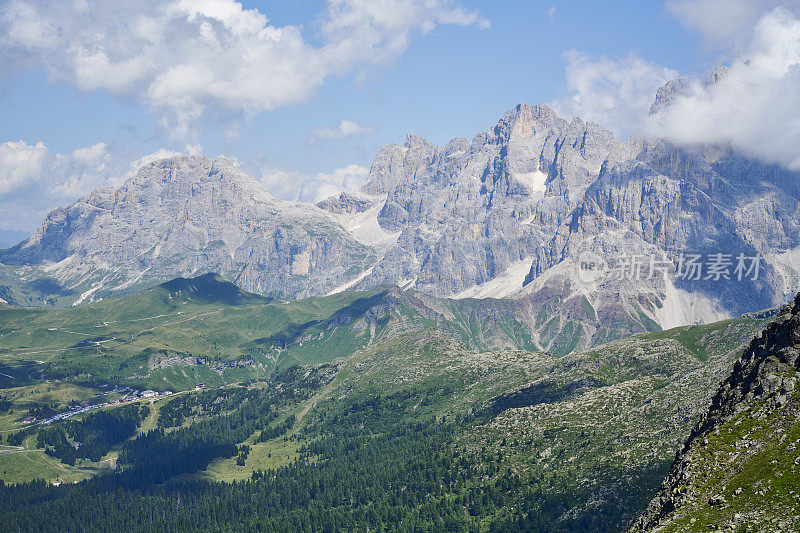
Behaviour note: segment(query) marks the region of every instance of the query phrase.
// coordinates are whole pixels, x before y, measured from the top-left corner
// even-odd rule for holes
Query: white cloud
[[[328,0],[328,9],[322,32],[327,42],[324,52],[337,58],[339,70],[351,68],[360,63],[386,64],[392,61],[405,51],[414,32],[428,33],[438,25],[451,24],[463,26],[476,25],[482,28],[489,27],[489,21],[476,12],[467,11],[452,0]]]
[[[48,150],[44,144],[40,142],[33,145],[29,145],[23,141],[0,143],[0,196],[4,195],[26,186],[40,177],[43,170],[45,161],[48,156]]]
[[[303,101],[330,76],[373,65],[387,65],[403,53],[412,37],[444,24],[488,26],[488,21],[477,13],[466,10],[453,0],[329,0],[321,25],[322,45],[310,45],[298,26],[272,26],[265,15],[231,0],[130,0],[124,3],[99,0],[12,0],[0,6],[0,42],[3,64],[29,68],[44,64],[53,79],[67,81],[83,91],[103,90],[146,104],[179,141],[195,143],[200,120],[216,114],[248,117],[283,106]]]
[[[155,161],[166,158],[181,155],[181,153],[161,148],[160,149],[150,154],[144,156],[132,162],[130,166],[131,171],[131,175],[135,173],[140,168]]]
[[[686,92],[660,113],[647,119],[644,130],[646,134],[664,137],[679,143],[729,143],[745,153],[800,170],[800,42],[800,20],[787,10],[779,8],[764,14],[750,33],[752,37],[739,56],[732,61],[726,75],[709,86],[695,81]]]
[[[79,163],[88,166],[95,166],[101,170],[104,168],[106,162],[110,157],[107,144],[102,142],[91,146],[77,149],[72,152],[72,158]]]
[[[624,58],[612,58],[606,57],[594,58],[575,50],[564,53],[567,61],[566,78],[569,97],[554,101],[550,105],[560,114],[566,116],[577,116],[610,129],[618,135],[624,136],[636,130],[647,113],[657,89],[667,81],[678,76],[676,71],[662,67],[631,54]]]
[[[557,14],[557,9],[555,5],[550,5],[548,9],[547,10],[547,15],[550,19],[552,21],[553,19],[554,21]]]
[[[374,131],[372,127],[362,125],[354,121],[346,119],[342,119],[339,123],[336,128],[318,128],[313,131],[309,137],[309,143],[314,144],[319,142],[332,141],[338,141],[350,138],[364,136]]]
[[[738,51],[751,40],[754,23],[768,11],[781,6],[787,9],[796,11],[800,6],[800,1],[794,0],[669,0],[664,4],[667,12],[675,17],[685,26],[700,33],[708,44],[719,47],[730,53]]]
[[[344,191],[353,191],[364,183],[369,173],[367,168],[352,164],[342,168],[336,169],[329,173],[321,173],[310,175],[297,172],[275,169],[263,169],[260,181],[270,193],[279,198],[286,200],[308,202],[316,202]]]

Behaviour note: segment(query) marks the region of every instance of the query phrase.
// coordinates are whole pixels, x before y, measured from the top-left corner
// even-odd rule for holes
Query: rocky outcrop
[[[762,455],[774,465],[796,448],[796,444],[785,442],[786,436],[796,429],[800,410],[795,393],[800,375],[800,293],[794,302],[751,343],[740,359],[736,361],[732,373],[720,386],[707,412],[695,426],[656,496],[630,531],[656,531],[668,525],[682,529],[676,521],[698,513],[702,516],[704,504],[718,509],[729,505],[725,495],[726,482]],[[787,519],[800,526],[800,516],[794,516],[774,498],[762,497],[770,482],[765,483],[750,474],[749,483],[761,492],[755,504],[745,498],[729,512],[732,527],[757,520],[772,530],[789,530],[784,526],[774,529],[768,522],[783,523]],[[765,508],[778,504],[781,516],[772,518]],[[755,423],[760,420],[767,421],[767,431],[763,434]],[[800,460],[792,456],[787,459],[789,465],[798,465]],[[766,472],[763,468],[756,474],[773,477],[774,472]],[[737,498],[744,490],[740,487],[732,491]],[[778,471],[777,478],[789,473]],[[738,427],[745,434],[740,437]]]

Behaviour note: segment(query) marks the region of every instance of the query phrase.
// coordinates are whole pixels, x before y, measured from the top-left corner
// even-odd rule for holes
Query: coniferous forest
[[[74,484],[52,486],[42,481],[0,486],[0,531],[30,531],[56,529],[67,531],[117,531],[131,529],[157,531],[484,531],[553,531],[552,520],[566,511],[568,500],[548,500],[525,478],[503,467],[502,452],[462,453],[454,443],[465,429],[481,422],[480,418],[465,416],[426,420],[409,415],[415,405],[431,405],[450,396],[448,389],[426,389],[327,404],[299,433],[290,434],[296,415],[283,416],[287,409],[312,396],[326,381],[315,372],[307,374],[295,367],[276,375],[266,386],[235,386],[174,398],[160,409],[157,427],[122,444],[116,472]],[[106,447],[126,439],[149,409],[132,406],[38,431],[38,440],[50,453],[69,464],[79,456],[98,456]],[[281,467],[254,471],[249,479],[230,483],[210,481],[194,476],[216,459],[242,456],[238,444],[255,434],[258,442],[290,438],[303,442],[294,460]],[[591,517],[572,522],[562,520],[562,531],[604,530],[620,519],[614,511],[599,509]],[[75,449],[71,442],[83,443]]]

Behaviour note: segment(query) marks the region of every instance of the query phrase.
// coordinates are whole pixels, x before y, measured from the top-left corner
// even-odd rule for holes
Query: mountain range
[[[401,146],[391,144],[380,150],[362,187],[312,205],[280,201],[223,157],[213,161],[203,156],[177,156],[150,163],[119,188],[101,188],[70,206],[53,210],[32,237],[0,253],[0,298],[11,304],[65,306],[136,292],[173,278],[215,272],[249,291],[276,298],[293,299],[392,284],[444,299],[505,298],[537,315],[544,309],[553,328],[577,327],[580,349],[599,343],[628,333],[713,321],[786,303],[800,284],[800,174],[747,157],[726,146],[677,146],[663,140],[633,136],[624,143],[605,129],[577,118],[567,122],[546,106],[519,105],[504,114],[495,125],[470,140],[458,138],[441,147],[410,134]],[[682,84],[673,81],[658,93],[653,112],[667,106]],[[686,277],[684,259],[694,256],[707,271]],[[598,270],[586,274],[587,256]],[[739,257],[750,262],[737,272]],[[718,273],[708,270],[716,260]]]

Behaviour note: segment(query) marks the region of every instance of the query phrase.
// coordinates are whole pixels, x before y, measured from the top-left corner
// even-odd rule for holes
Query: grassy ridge
[[[361,301],[381,292],[350,293],[289,303],[264,298],[241,291],[233,285],[212,276],[194,280],[181,280],[162,285],[135,296],[107,300],[84,306],[53,310],[0,307],[0,365],[6,369],[1,385],[10,386],[27,377],[20,369],[27,365],[30,372],[42,372],[52,378],[77,378],[89,382],[110,381],[162,390],[191,388],[200,381],[217,385],[266,375],[284,360],[289,364],[319,362],[351,353],[368,339],[368,332],[334,332],[329,320],[347,309],[358,315]],[[314,338],[304,346],[300,337]],[[325,349],[312,349],[325,340]],[[202,358],[200,364],[188,358]]]
[[[408,524],[434,524],[441,519],[471,531],[512,531],[520,527],[558,531],[619,530],[638,513],[657,487],[678,446],[706,404],[707,397],[743,346],[737,339],[751,338],[767,321],[747,318],[707,326],[638,335],[584,352],[560,357],[543,352],[512,350],[483,352],[471,350],[460,335],[421,321],[404,333],[376,320],[370,343],[328,365],[309,366],[302,372],[290,369],[289,376],[325,375],[306,392],[275,405],[277,412],[247,406],[277,386],[270,381],[179,395],[160,407],[149,428],[161,427],[163,418],[166,432],[195,429],[238,451],[215,454],[206,465],[175,478],[175,487],[155,491],[142,505],[169,508],[178,494],[189,517],[210,507],[248,509],[261,518],[243,513],[223,520],[240,520],[269,529],[315,512],[375,528],[392,516]],[[282,507],[266,502],[294,485],[303,502],[299,507],[287,494]],[[288,431],[264,434],[290,417],[297,421]],[[136,510],[136,500],[117,492],[120,504]],[[344,488],[359,505],[340,502]],[[407,320],[418,320],[412,309],[401,308]],[[310,326],[294,323],[304,336]],[[51,512],[37,506],[34,499],[30,511]],[[397,483],[407,486],[406,492],[395,493]],[[242,481],[237,487],[216,483]],[[366,479],[371,491],[360,490]]]

